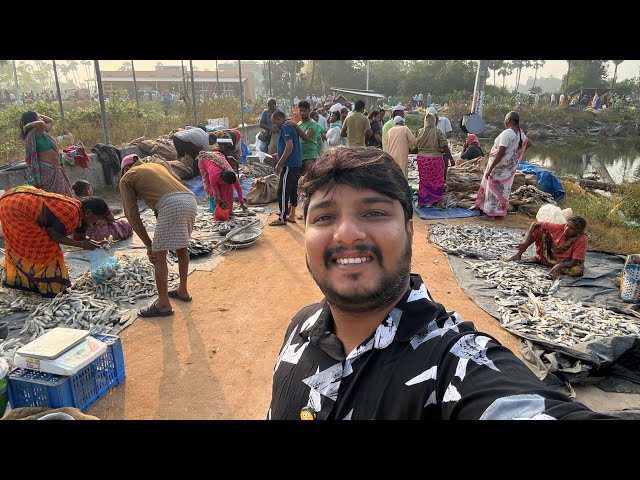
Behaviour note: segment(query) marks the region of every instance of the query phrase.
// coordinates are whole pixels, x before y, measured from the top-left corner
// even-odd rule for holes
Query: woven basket
[[[621,285],[620,287],[622,299],[626,302],[640,302],[640,255],[627,255],[627,259],[623,268]]]

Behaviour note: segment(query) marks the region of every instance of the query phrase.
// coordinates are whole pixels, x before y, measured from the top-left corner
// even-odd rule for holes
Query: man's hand
[[[156,257],[154,253],[152,251],[152,246],[150,245],[148,246],[147,247],[147,253],[149,261],[153,264],[155,264]]]
[[[280,173],[282,169],[281,165],[278,162],[274,168],[274,170],[276,174],[280,174]]]
[[[82,247],[84,250],[88,250],[92,251],[98,248],[101,248],[101,244],[91,239],[87,238],[85,238],[82,242]]]
[[[285,123],[285,125],[290,126],[295,128],[297,125],[297,123],[291,120],[287,120]]]

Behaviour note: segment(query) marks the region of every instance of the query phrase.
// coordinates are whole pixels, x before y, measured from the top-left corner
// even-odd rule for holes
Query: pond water
[[[597,155],[600,160],[606,167],[613,180],[617,183],[640,181],[640,142],[627,141],[621,142],[610,141],[597,143],[580,143],[570,142],[564,143],[536,141],[532,149],[525,151],[523,160],[549,169],[555,172],[558,176],[569,175],[580,177],[587,177],[591,174],[595,173],[585,154]]]

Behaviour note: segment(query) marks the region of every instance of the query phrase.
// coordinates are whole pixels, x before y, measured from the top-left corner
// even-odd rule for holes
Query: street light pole
[[[110,139],[108,126],[106,112],[106,107],[105,103],[103,87],[101,78],[101,74],[98,60],[94,60],[94,64],[99,95],[99,99],[101,111],[101,115],[103,126],[105,140],[105,144],[109,145],[111,144]]]
[[[138,114],[139,112],[139,102],[137,85],[134,62],[135,61],[131,60],[132,71],[133,77],[134,91],[137,109]]]
[[[65,123],[63,106],[60,88],[59,81],[56,64],[55,60],[52,60],[53,65],[53,69],[55,80],[58,99],[60,115],[61,119],[61,126],[62,136],[65,132]]]
[[[366,89],[368,92],[369,88],[369,60],[367,60],[366,65]]]
[[[17,104],[22,104],[21,98],[20,97],[20,93],[17,75],[16,64],[15,60],[13,60],[13,71],[15,86],[16,96],[16,100]]]

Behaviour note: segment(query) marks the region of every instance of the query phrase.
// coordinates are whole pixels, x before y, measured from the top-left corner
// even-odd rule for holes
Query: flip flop
[[[187,297],[183,297],[178,294],[178,290],[179,289],[169,290],[168,295],[171,299],[172,298],[185,302],[191,302],[192,300],[192,296]]]
[[[150,305],[138,311],[138,317],[166,317],[174,315],[174,310],[168,311],[159,311],[157,308],[156,301]]]
[[[283,226],[287,224],[287,222],[280,223],[280,220],[275,220],[269,223],[270,226]]]

